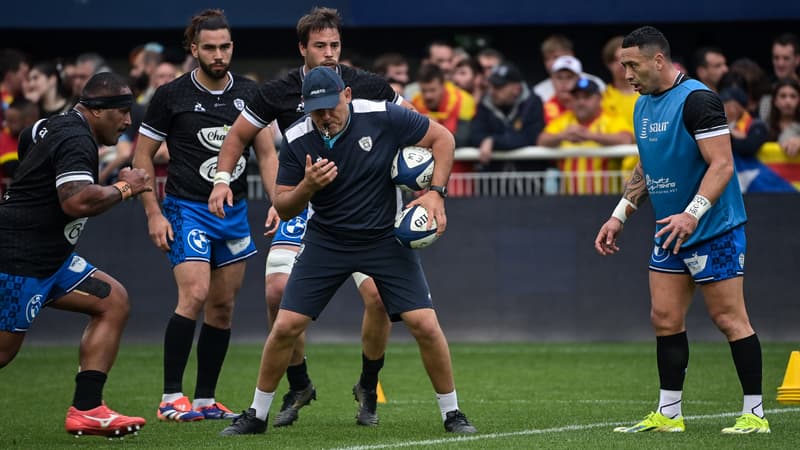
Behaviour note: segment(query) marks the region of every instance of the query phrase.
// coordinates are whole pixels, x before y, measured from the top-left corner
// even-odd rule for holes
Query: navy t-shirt
[[[310,117],[306,116],[287,129],[284,138],[277,181],[277,185],[296,186],[304,178],[306,155],[311,155],[311,160],[328,159],[336,164],[339,173],[332,183],[314,194],[311,201],[315,212],[309,221],[305,239],[320,245],[337,248],[345,248],[353,244],[374,242],[375,240],[393,237],[393,225],[397,210],[396,187],[390,178],[392,160],[398,149],[418,143],[427,132],[430,119],[415,112],[392,103],[353,99],[350,109],[350,121],[331,148],[327,148]]]

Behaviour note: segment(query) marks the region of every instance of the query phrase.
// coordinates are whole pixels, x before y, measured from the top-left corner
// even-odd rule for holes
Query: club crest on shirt
[[[372,149],[372,140],[370,136],[366,136],[359,139],[358,143],[361,149],[368,152]]]
[[[205,109],[200,102],[196,102],[194,106],[194,111],[197,112],[203,112],[207,111]]]
[[[237,110],[241,111],[244,109],[245,105],[245,104],[244,100],[240,98],[236,98],[233,102],[234,106]]]

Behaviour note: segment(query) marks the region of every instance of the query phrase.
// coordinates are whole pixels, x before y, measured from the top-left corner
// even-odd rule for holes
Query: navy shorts
[[[17,332],[26,332],[42,308],[51,302],[69,293],[94,273],[97,269],[81,257],[73,253],[54,274],[46,278],[36,278],[0,273],[0,331]]]
[[[301,247],[285,289],[280,308],[293,311],[317,319],[338,288],[355,272],[362,272],[374,279],[386,310],[392,321],[400,321],[400,313],[425,308],[433,308],[430,292],[417,252],[400,246],[394,239],[385,239],[356,250],[336,250],[306,241]]]
[[[222,219],[209,212],[207,204],[175,198],[168,195],[163,202],[164,215],[172,226],[175,238],[170,244],[168,255],[173,267],[185,261],[202,261],[210,263],[213,269],[243,260],[258,252],[251,238],[249,224],[247,218],[247,201],[236,202],[232,207],[225,206],[226,217]]]
[[[714,282],[744,275],[744,269],[746,242],[744,225],[741,225],[717,237],[687,248],[681,248],[677,255],[656,245],[651,255],[649,269],[658,272],[682,274],[690,274],[695,282],[699,284]]]

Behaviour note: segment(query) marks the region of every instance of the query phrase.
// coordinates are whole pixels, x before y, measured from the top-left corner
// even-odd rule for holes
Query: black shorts
[[[355,250],[336,250],[306,241],[301,248],[286,286],[281,303],[281,308],[309,316],[314,320],[318,317],[339,287],[355,272],[363,272],[374,279],[386,310],[392,321],[400,321],[400,313],[423,308],[433,308],[429,288],[425,278],[419,257],[415,250],[404,248],[393,239],[383,239],[368,247]]]

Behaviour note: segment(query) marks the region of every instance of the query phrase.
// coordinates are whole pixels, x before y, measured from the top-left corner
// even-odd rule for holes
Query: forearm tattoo
[[[639,163],[634,170],[630,178],[626,183],[623,197],[638,206],[647,198],[648,193],[643,170]]]
[[[87,181],[75,181],[71,182],[68,182],[61,185],[57,188],[59,200],[62,203],[81,191],[88,185],[92,184]]]

